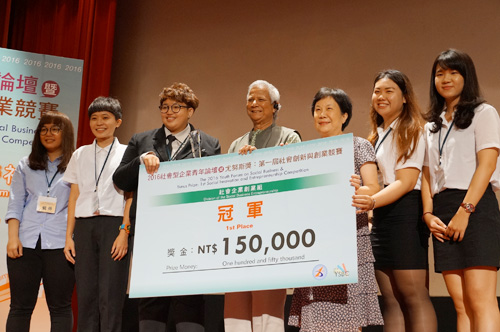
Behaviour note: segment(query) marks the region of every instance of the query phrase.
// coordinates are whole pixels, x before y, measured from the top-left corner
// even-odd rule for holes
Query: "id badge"
[[[99,215],[99,200],[97,192],[93,192],[92,199],[92,210],[94,215]]]
[[[38,197],[37,206],[37,212],[54,214],[56,211],[56,207],[57,199],[56,197],[40,196]]]
[[[443,168],[440,166],[435,166],[435,176],[437,188],[437,191],[435,192],[440,192],[443,187],[444,187],[445,183],[445,176]]]
[[[377,170],[377,174],[378,180],[379,188],[384,188],[384,182],[383,175],[380,169]]]

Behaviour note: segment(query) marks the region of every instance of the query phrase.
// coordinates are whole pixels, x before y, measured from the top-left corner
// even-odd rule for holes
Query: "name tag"
[[[439,192],[444,188],[445,184],[445,175],[442,166],[435,166],[435,173],[436,187],[436,192]]]
[[[57,198],[55,197],[40,196],[38,197],[37,208],[37,212],[54,214],[56,212],[56,208]]]
[[[383,175],[380,169],[377,170],[377,175],[379,186],[380,188],[384,188],[384,182]]]
[[[94,192],[92,196],[92,210],[94,215],[98,215],[100,214],[99,209],[99,200],[97,192]]]

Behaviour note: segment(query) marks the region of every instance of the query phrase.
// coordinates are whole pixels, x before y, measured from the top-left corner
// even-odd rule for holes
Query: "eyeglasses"
[[[170,110],[172,110],[173,113],[177,113],[180,112],[181,108],[190,108],[187,106],[176,104],[171,105],[173,106],[163,105],[159,106],[159,108],[161,113],[166,113]]]
[[[52,135],[58,135],[62,130],[61,128],[54,126],[49,128],[45,127],[42,127],[40,130],[40,135],[44,136],[48,134],[49,130]]]

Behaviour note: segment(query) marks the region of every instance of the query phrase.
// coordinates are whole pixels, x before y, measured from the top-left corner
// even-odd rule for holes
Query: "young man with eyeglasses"
[[[200,102],[190,87],[182,83],[175,83],[160,93],[160,103],[159,107],[161,119],[163,124],[160,128],[137,134],[131,138],[120,165],[115,172],[113,178],[116,185],[123,190],[135,192],[130,213],[132,225],[132,235],[135,222],[139,168],[141,164],[145,165],[148,174],[153,174],[157,172],[160,162],[202,157],[220,154],[220,145],[218,139],[208,135],[200,130],[195,129],[189,122]],[[139,327],[141,332],[165,332],[169,311],[172,310],[172,316],[178,332],[204,332],[204,303],[202,295],[162,297],[140,299],[139,306]]]

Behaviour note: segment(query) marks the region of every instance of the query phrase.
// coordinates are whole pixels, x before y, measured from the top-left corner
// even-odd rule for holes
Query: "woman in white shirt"
[[[410,82],[406,75],[396,70],[386,70],[379,73],[375,79],[372,97],[371,118],[372,132],[368,140],[374,145],[379,172],[384,188],[374,195],[354,195],[352,204],[364,211],[374,209],[374,215],[371,239],[375,258],[375,272],[384,303],[382,310],[385,326],[383,331],[437,331],[437,321],[434,309],[428,294],[428,242],[429,232],[421,221],[422,211],[420,188],[420,173],[424,161],[425,147],[423,136],[423,119]]]
[[[128,248],[130,227],[129,211],[132,200],[132,196],[118,189],[112,181],[112,175],[120,163],[127,146],[120,143],[114,135],[115,131],[122,123],[122,111],[119,101],[110,97],[98,97],[90,105],[88,110],[89,124],[95,139],[92,144],[82,146],[73,153],[63,179],[72,185],[69,198],[66,237],[64,252],[67,260],[75,265],[75,271],[78,308],[78,331],[97,331],[122,332],[122,314],[128,282],[129,262]]]
[[[500,331],[500,316],[496,295],[497,271],[500,266],[500,214],[496,197],[493,191],[499,189],[499,179],[498,162],[500,143],[500,120],[496,109],[485,103],[481,96],[474,65],[468,54],[450,48],[438,56],[433,64],[431,78],[429,121],[425,126],[425,136],[427,143],[427,150],[422,179],[423,218],[433,235],[435,270],[442,273],[448,290],[453,300],[457,314],[457,331]]]

